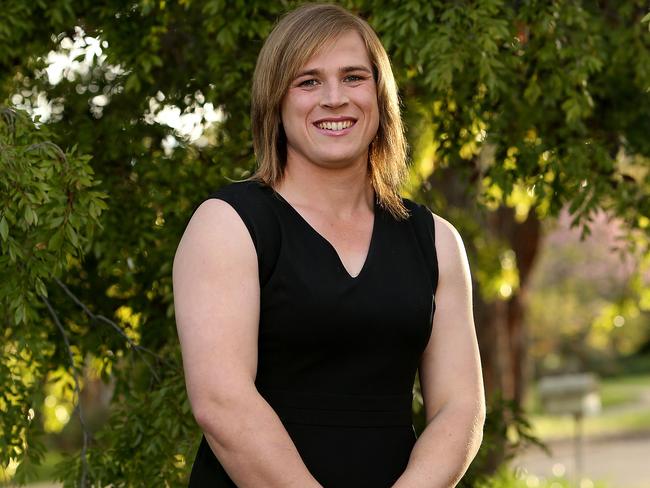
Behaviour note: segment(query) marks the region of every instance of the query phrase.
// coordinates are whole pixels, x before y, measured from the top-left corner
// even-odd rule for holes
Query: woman
[[[338,6],[308,4],[282,17],[260,52],[254,76],[252,99],[253,138],[259,169],[251,180],[227,185],[198,206],[181,240],[174,262],[174,296],[188,392],[194,414],[204,434],[191,472],[190,487],[454,487],[480,446],[484,409],[480,366],[473,321],[469,269],[460,237],[451,225],[422,206],[399,197],[398,191],[405,174],[405,145],[396,88],[387,55],[369,24]],[[428,426],[417,440],[411,422],[412,384],[419,368]]]

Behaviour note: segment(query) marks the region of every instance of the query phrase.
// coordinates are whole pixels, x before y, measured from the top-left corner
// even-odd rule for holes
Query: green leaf
[[[4,215],[0,221],[0,236],[4,242],[5,241],[6,241],[8,237],[9,233],[8,224],[6,219]]]
[[[69,226],[66,227],[66,233],[68,237],[73,245],[73,246],[78,247],[78,237],[77,233],[73,227],[69,225]]]
[[[136,93],[140,91],[141,87],[141,83],[138,77],[135,73],[132,73],[127,79],[125,86],[125,91],[128,93]]]
[[[25,208],[24,213],[24,218],[28,225],[30,225],[34,224],[35,220],[35,215],[32,209],[28,204]]]
[[[13,240],[9,242],[8,248],[10,260],[13,264],[14,262],[15,264],[17,256],[16,253],[16,248],[14,244]]]
[[[53,250],[58,250],[61,248],[63,241],[64,236],[63,232],[63,228],[59,228],[51,237],[48,244],[48,249]]]
[[[524,92],[524,97],[531,105],[536,103],[542,93],[540,88],[536,80],[537,79],[532,79],[528,85]]]
[[[25,311],[24,304],[20,304],[17,308],[14,315],[14,321],[16,325],[18,325],[22,322],[24,321],[25,315]]]
[[[57,228],[63,223],[64,219],[63,215],[59,217],[55,217],[50,220],[48,228],[53,229]]]
[[[37,294],[46,297],[48,296],[47,289],[44,284],[42,280],[38,277],[35,281],[35,287]]]

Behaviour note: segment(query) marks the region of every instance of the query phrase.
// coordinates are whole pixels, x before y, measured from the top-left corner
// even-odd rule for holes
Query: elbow
[[[202,399],[192,403],[192,413],[197,423],[203,432],[213,435],[220,430],[221,426],[227,423],[227,414],[226,409],[217,402],[206,399]]]
[[[486,406],[485,401],[482,400],[479,405],[477,409],[476,418],[476,420],[481,432],[483,431],[486,420]]]
[[[227,408],[217,402],[202,401],[192,408],[194,418],[202,432],[209,440],[211,446],[217,455],[223,455],[234,450],[237,444],[238,437],[237,432],[241,422],[241,419],[237,417],[237,410],[231,408]]]
[[[210,430],[217,422],[220,416],[218,410],[213,403],[204,400],[199,402],[195,402],[192,406],[192,413],[197,423],[202,430]]]
[[[241,434],[241,429],[246,427],[247,418],[250,414],[249,409],[254,400],[242,392],[238,394],[227,394],[216,397],[212,395],[205,395],[195,396],[191,402],[193,415],[201,430],[219,444],[224,449],[231,447],[231,441],[235,441]]]
[[[486,406],[484,401],[480,401],[479,405],[476,408],[474,414],[472,434],[473,434],[473,443],[475,448],[474,456],[478,452],[483,440],[484,430],[486,419]]]
[[[473,457],[478,451],[483,440],[484,428],[486,420],[486,409],[484,401],[477,401],[473,402],[466,402],[457,404],[453,408],[459,417],[459,421],[463,423],[466,434],[467,445]]]
[[[209,388],[205,388],[199,392],[195,390],[195,395],[190,394],[190,401],[193,415],[200,428],[205,432],[212,434],[216,431],[227,429],[229,425],[232,425],[237,412],[242,412],[245,406],[241,399],[234,394],[226,393],[222,391],[216,392],[214,388],[208,394]]]

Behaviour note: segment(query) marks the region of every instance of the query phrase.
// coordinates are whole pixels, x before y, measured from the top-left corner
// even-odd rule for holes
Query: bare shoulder
[[[445,272],[453,274],[458,273],[458,271],[469,272],[466,250],[461,236],[456,227],[443,217],[431,212],[434,220],[436,249],[441,277]]]
[[[436,240],[440,239],[446,242],[449,241],[456,242],[454,241],[462,240],[459,233],[455,227],[449,221],[437,214],[431,212],[432,216],[434,220],[436,235]]]
[[[210,329],[221,319],[229,323],[233,304],[244,306],[246,310],[254,310],[259,295],[259,286],[256,251],[251,237],[244,223],[235,209],[225,201],[217,199],[208,199],[197,208],[189,222],[181,239],[174,258],[172,275],[177,325],[179,329],[182,343],[186,337],[185,330]]]
[[[224,251],[224,247],[234,252],[248,248],[253,245],[251,237],[236,210],[228,203],[219,199],[213,198],[205,201],[197,208],[189,222],[181,239],[176,253],[176,257],[190,250],[194,252],[198,251],[209,254],[220,254]]]

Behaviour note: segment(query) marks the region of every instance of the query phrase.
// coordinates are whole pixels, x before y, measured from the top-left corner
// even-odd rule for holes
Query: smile
[[[334,131],[341,131],[351,127],[356,123],[352,120],[345,120],[343,121],[323,121],[313,124],[320,129]]]

